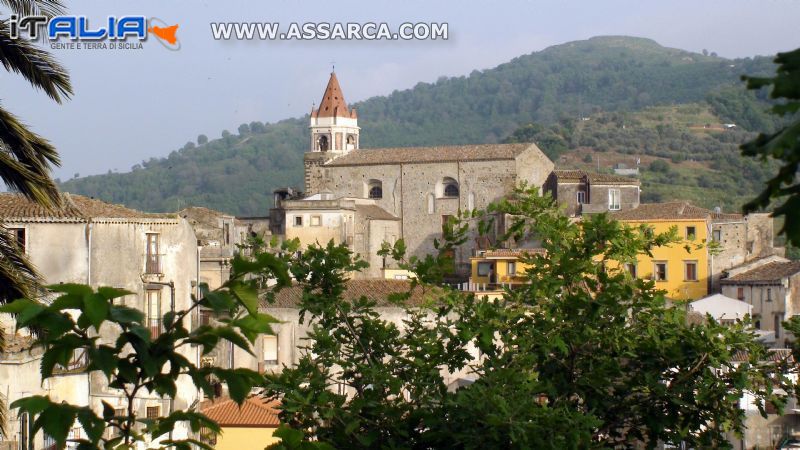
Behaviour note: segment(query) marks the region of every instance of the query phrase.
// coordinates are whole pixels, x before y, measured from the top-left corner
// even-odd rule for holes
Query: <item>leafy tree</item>
[[[202,134],[200,134],[197,138],[197,144],[200,145],[205,145],[207,142],[208,144],[208,138],[206,135]]]
[[[760,89],[771,87],[770,98],[784,100],[772,107],[772,112],[780,116],[792,118],[791,122],[772,133],[764,133],[742,146],[742,153],[747,156],[756,157],[762,160],[774,159],[782,165],[777,174],[768,181],[765,189],[754,199],[743,207],[747,213],[769,206],[773,200],[785,200],[774,209],[773,215],[777,217],[784,216],[785,220],[782,232],[786,233],[788,241],[795,245],[800,245],[800,182],[798,176],[800,169],[800,115],[797,114],[800,109],[800,48],[790,52],[778,54],[774,61],[778,66],[776,75],[772,77],[743,77],[749,89]]]
[[[231,133],[227,130],[223,130],[221,134],[221,135],[223,138],[227,138],[231,136]]]
[[[600,214],[576,223],[563,216],[549,197],[540,197],[531,190],[520,190],[511,198],[489,208],[488,214],[477,216],[479,230],[489,229],[494,213],[514,218],[505,239],[536,238],[548,253],[526,257],[528,283],[495,301],[439,287],[440,276],[453,249],[466,238],[467,222],[449,223],[443,241],[435,241],[440,254],[406,261],[403,241],[382,248],[381,254],[401,260],[401,266],[418,274],[411,289],[422,289],[427,299],[423,306],[409,307],[401,327],[381,319],[373,302],[363,299],[348,302],[342,295],[348,275],[364,266],[345,246],[310,247],[292,266],[292,273],[304,288],[299,312],[311,325],[308,348],[298,365],[268,376],[265,395],[282,398],[281,420],[295,431],[283,430],[294,442],[273,448],[300,448],[302,443],[327,444],[337,448],[584,448],[655,447],[659,441],[696,448],[726,447],[725,432],[742,432],[744,415],[737,402],[745,393],[753,393],[763,411],[764,401],[784,405],[777,387],[793,390],[783,373],[790,370],[787,363],[763,363],[765,351],[748,330],[747,321],[726,327],[709,318],[691,321],[684,307],[670,307],[652,281],[633,279],[616,263],[630,261],[654,247],[677,243],[677,230],[655,235],[648,227],[629,228]],[[445,375],[465,369],[472,373],[474,383],[448,390]],[[746,354],[746,363],[734,363],[733,354]],[[387,299],[401,307],[407,295]],[[348,396],[332,389],[333,385],[346,388]]]
[[[250,126],[250,131],[255,134],[258,133],[258,134],[263,133],[267,130],[265,126],[262,122],[254,121],[250,123],[249,128]]]
[[[204,356],[221,343],[229,343],[252,354],[251,345],[260,334],[271,333],[270,324],[277,320],[258,311],[259,301],[258,290],[267,278],[282,286],[289,284],[288,258],[263,252],[248,260],[238,255],[231,263],[231,278],[220,289],[210,292],[205,284],[201,285],[202,298],[194,299],[189,309],[166,313],[163,319],[163,332],[152,338],[142,312],[113,301],[131,293],[117,288],[102,287],[94,291],[88,285],[60,284],[48,288],[59,297],[47,304],[30,299],[17,300],[0,308],[0,312],[16,314],[18,327],[46,329],[37,342],[45,348],[41,360],[42,379],[50,378],[56,365],[66,366],[76,350],[83,350],[87,356],[89,373],[99,373],[106,379],[109,387],[119,390],[125,398],[123,414],[119,414],[111,404],[103,402],[102,414],[98,414],[90,407],[53,402],[48,396],[29,396],[16,401],[10,406],[31,416],[33,433],[41,430],[54,439],[60,448],[64,448],[71,430],[78,421],[86,436],[70,441],[82,449],[136,448],[138,443],[148,439],[159,440],[159,445],[187,450],[198,447],[211,450],[210,446],[193,438],[172,440],[171,432],[177,423],[185,423],[195,434],[203,427],[219,433],[219,426],[199,412],[176,410],[161,418],[145,420],[135,415],[134,400],[138,395],[154,394],[163,398],[176,396],[178,379],[189,380],[208,397],[214,396],[211,377],[226,382],[230,397],[241,404],[253,388],[262,383],[262,377],[256,372],[242,368],[197,367],[186,355],[188,347],[196,344]],[[197,308],[206,308],[218,316],[218,325],[187,326],[186,322]],[[286,243],[281,249],[284,254],[293,254],[296,243]],[[103,340],[101,331],[113,333],[116,339]],[[116,430],[115,438],[103,434],[106,429]]]
[[[195,148],[196,147],[194,143],[194,142],[189,141],[183,146],[182,150],[190,150]]]
[[[250,132],[250,126],[246,123],[242,123],[238,128],[239,135],[243,136],[249,134]]]
[[[668,173],[670,170],[669,164],[665,161],[660,159],[655,159],[650,163],[649,168],[650,171],[661,173]]]

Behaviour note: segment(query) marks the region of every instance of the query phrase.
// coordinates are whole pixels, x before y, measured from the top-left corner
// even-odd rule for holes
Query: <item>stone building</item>
[[[782,322],[795,315],[800,314],[800,261],[775,260],[760,265],[743,272],[738,272],[720,280],[723,295],[744,301],[752,306],[752,312],[757,329],[774,332],[777,347],[784,347],[792,337],[787,335],[783,329]]]
[[[640,202],[640,183],[638,179],[616,175],[597,173],[592,173],[580,170],[554,170],[548,177],[543,190],[548,193],[563,206],[565,214],[571,217],[587,214],[614,211],[621,211],[636,208]]]
[[[410,255],[421,256],[435,252],[434,239],[441,236],[442,226],[450,217],[466,211],[483,208],[492,202],[501,199],[522,183],[542,188],[547,177],[553,171],[553,163],[533,144],[501,144],[442,146],[414,148],[386,148],[365,150],[359,148],[359,130],[355,113],[347,108],[335,74],[332,74],[319,108],[312,112],[310,126],[313,145],[305,156],[305,190],[308,195],[325,194],[327,199],[353,198],[370,199],[387,214],[399,220],[400,236],[405,240]],[[455,255],[457,266],[465,275],[469,270],[469,261],[474,249],[472,240]]]
[[[394,245],[400,235],[400,219],[375,205],[375,200],[355,198],[326,199],[323,193],[303,200],[284,201],[283,205],[287,224],[285,234],[286,239],[297,239],[307,245],[313,243],[324,245],[332,240],[338,245],[344,243],[363,259],[371,265],[353,276],[367,278],[384,278],[382,271],[385,265],[383,258],[376,254],[384,241]]]
[[[71,283],[87,284],[93,287],[108,286],[124,289],[134,293],[119,300],[124,304],[144,311],[151,334],[161,333],[161,319],[168,311],[188,308],[198,279],[198,250],[196,236],[188,222],[176,215],[148,214],[77,195],[63,194],[64,208],[52,211],[41,207],[16,194],[4,193],[0,195],[0,219],[8,232],[14,233],[28,257],[48,284]],[[101,414],[103,401],[121,409],[124,400],[117,391],[108,388],[103,377],[97,373],[87,374],[83,371],[86,361],[82,354],[76,354],[71,363],[56,376],[44,382],[39,375],[40,349],[26,345],[15,345],[0,356],[0,389],[8,403],[28,395],[50,395],[53,400],[90,406]],[[178,392],[174,399],[168,400],[145,394],[136,399],[135,409],[142,417],[168,414],[171,409],[184,409],[197,400],[197,392],[189,379],[179,383]],[[18,442],[20,450],[43,447],[45,439],[41,432],[34,436],[25,427],[31,425],[27,417],[17,417],[12,409],[8,422],[8,438]],[[29,337],[14,332],[13,317],[0,317],[3,330],[13,342],[30,343]],[[111,342],[117,339],[117,330],[105,326],[100,329],[100,339]],[[196,359],[196,351],[186,349],[184,357]],[[175,436],[188,436],[187,430],[177,429]],[[80,436],[80,427],[76,424],[73,435]]]
[[[774,255],[779,255],[783,253],[782,249],[774,247],[774,229],[773,218],[767,213],[752,213],[747,215],[735,214],[725,214],[716,209],[712,214],[711,239],[720,245],[713,256],[712,265],[711,291],[715,292],[720,290],[720,282],[724,271],[761,259]]]

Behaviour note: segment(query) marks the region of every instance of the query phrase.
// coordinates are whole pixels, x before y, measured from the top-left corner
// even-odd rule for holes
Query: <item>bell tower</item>
[[[357,114],[355,109],[348,109],[335,72],[332,72],[318,109],[312,108],[310,116],[310,149],[304,156],[305,170],[305,190],[307,194],[317,193],[320,189],[321,176],[319,167],[329,161],[359,148],[359,128],[357,122]]]

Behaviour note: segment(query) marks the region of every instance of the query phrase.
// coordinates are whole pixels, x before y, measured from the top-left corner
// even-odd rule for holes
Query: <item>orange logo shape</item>
[[[180,25],[176,24],[171,26],[166,27],[152,26],[148,29],[148,32],[152,33],[161,39],[167,42],[171,45],[175,45],[177,41],[176,32],[179,26]]]

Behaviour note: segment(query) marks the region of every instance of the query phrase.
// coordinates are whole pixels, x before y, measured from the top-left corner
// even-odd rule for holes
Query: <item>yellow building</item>
[[[280,440],[272,435],[279,425],[278,413],[276,402],[267,401],[257,396],[251,396],[240,406],[230,398],[221,398],[207,402],[201,406],[200,411],[211,419],[217,422],[221,428],[222,433],[216,434],[206,430],[201,431],[200,439],[218,450],[260,450]]]
[[[653,256],[640,255],[636,264],[628,266],[628,270],[636,277],[654,279],[657,289],[666,291],[666,297],[676,300],[691,300],[703,298],[709,294],[709,279],[710,256],[708,244],[712,227],[712,213],[702,208],[696,207],[686,202],[668,202],[655,204],[642,204],[637,208],[612,214],[612,218],[634,227],[644,223],[651,226],[655,234],[668,232],[671,227],[677,227],[678,236],[686,242],[651,249]],[[686,243],[689,248],[687,252]]]
[[[525,275],[528,265],[520,260],[526,254],[541,254],[545,251],[539,247],[532,249],[503,249],[480,251],[476,257],[470,258],[471,263],[470,290],[501,290],[506,286],[512,287],[517,284],[522,284],[526,282]]]

